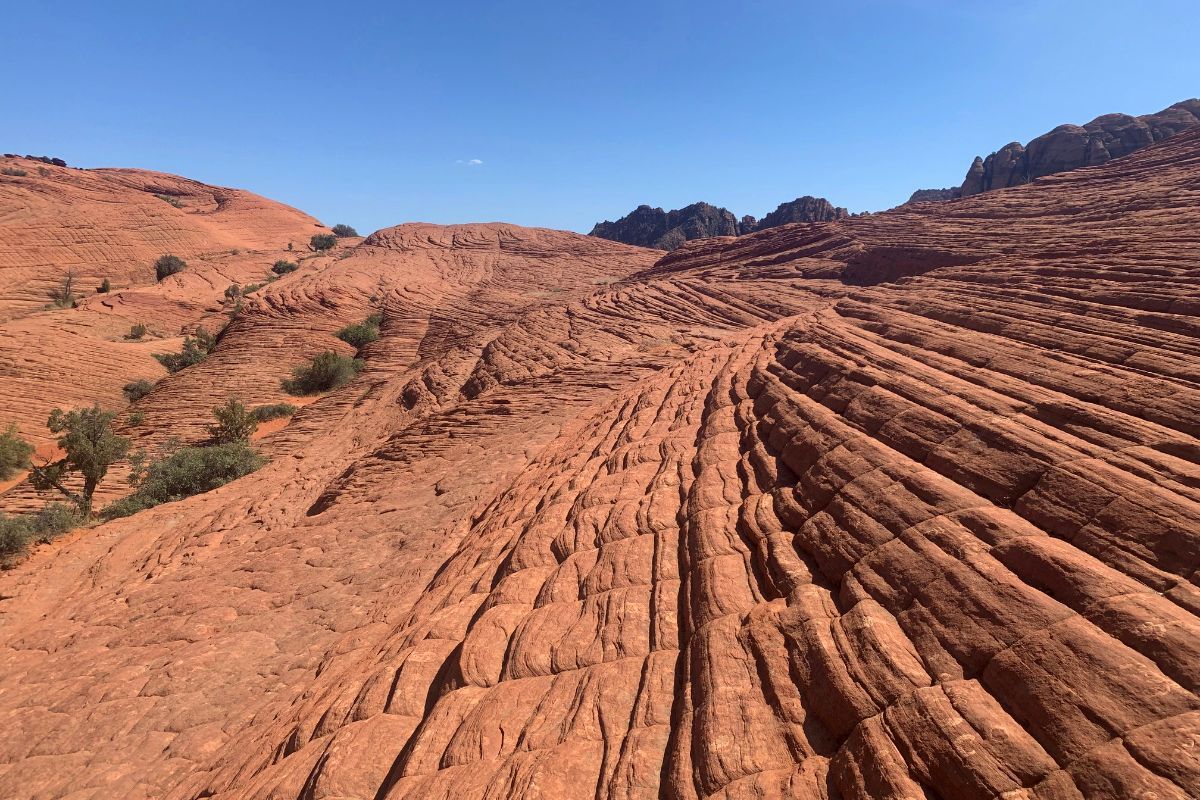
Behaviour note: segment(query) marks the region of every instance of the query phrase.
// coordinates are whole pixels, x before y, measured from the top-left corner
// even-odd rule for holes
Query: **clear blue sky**
[[[1147,113],[1200,93],[1200,4],[1194,2],[895,0],[805,3],[781,0],[412,2],[52,2],[7,7],[8,27],[0,53],[0,151],[55,155],[81,166],[133,166],[177,173],[208,182],[245,188],[300,207],[329,224],[345,221],[365,231],[405,221],[503,221],[585,231],[644,202],[671,208],[702,199],[756,217],[801,194],[821,195],[853,210],[879,210],[904,201],[913,189],[959,184],[971,159],[1013,140],[1025,141],[1062,122],[1083,122],[1105,112]]]

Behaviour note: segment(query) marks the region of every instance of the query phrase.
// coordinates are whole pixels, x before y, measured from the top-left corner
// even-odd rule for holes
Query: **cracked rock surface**
[[[260,440],[270,465],[220,490],[69,536],[0,578],[0,796],[39,798],[221,798],[427,800],[431,798],[938,798],[1190,798],[1200,793],[1200,134],[1193,131],[1108,163],[961,200],[689,244],[668,255],[573,234],[503,225],[391,227],[269,286],[245,309],[211,357],[147,399],[146,418],[199,437],[184,401],[276,386],[287,365],[336,342],[331,333],[382,305],[382,337],[364,351],[367,367],[353,383],[304,407],[287,427]]]

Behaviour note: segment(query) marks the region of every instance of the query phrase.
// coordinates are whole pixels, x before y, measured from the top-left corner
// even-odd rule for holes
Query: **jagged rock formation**
[[[727,209],[715,207],[703,202],[699,202],[670,212],[644,204],[615,222],[606,221],[596,224],[589,235],[642,247],[664,250],[674,250],[689,240],[719,236],[736,236],[739,231],[737,219]]]
[[[798,222],[823,222],[846,218],[850,214],[845,208],[835,207],[827,199],[808,196],[804,196],[792,201],[780,204],[775,211],[768,214],[760,220],[750,229],[743,228],[742,234]]]
[[[0,578],[0,795],[45,798],[760,798],[1186,798],[1200,795],[1200,589],[1200,283],[1200,131],[1104,166],[1053,175],[1029,187],[866,216],[691,243],[666,256],[581,236],[500,226],[403,226],[370,236],[345,259],[313,265],[266,289],[223,340],[227,364],[204,362],[193,383],[214,395],[277,375],[299,350],[329,347],[331,330],[382,303],[385,323],[358,381],[306,407],[287,428],[262,440],[272,464],[215,492],[82,532]],[[160,412],[182,421],[181,398],[162,395]]]
[[[1014,141],[985,158],[976,157],[957,193],[952,189],[917,190],[908,203],[954,199],[959,196],[971,196],[985,191],[1025,184],[1037,178],[1055,173],[1103,163],[1200,126],[1200,99],[1190,99],[1175,104],[1159,112],[1136,117],[1120,113],[1103,115],[1082,126],[1062,125],[1024,145]]]
[[[633,245],[671,251],[691,240],[722,236],[737,236],[789,223],[829,221],[844,218],[849,215],[845,208],[836,207],[823,198],[805,196],[780,205],[761,220],[747,214],[738,221],[730,211],[701,202],[668,212],[644,204],[616,222],[605,221],[596,225],[589,235]]]

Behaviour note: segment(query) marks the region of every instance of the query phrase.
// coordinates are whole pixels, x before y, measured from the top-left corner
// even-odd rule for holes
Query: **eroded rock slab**
[[[1198,796],[1200,551],[1200,134],[1190,133],[1104,166],[1050,176],[1029,187],[822,224],[792,224],[735,239],[692,242],[667,257],[586,237],[501,226],[404,226],[372,235],[346,257],[274,284],[229,333],[228,353],[196,373],[186,393],[250,387],[382,298],[386,323],[358,381],[304,409],[293,425],[264,441],[273,463],[219,491],[90,530],[1,577],[0,794],[34,797],[305,798],[1106,798]],[[174,426],[193,425],[165,392],[159,413]]]

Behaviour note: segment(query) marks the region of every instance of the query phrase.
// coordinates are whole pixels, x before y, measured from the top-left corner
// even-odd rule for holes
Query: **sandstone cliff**
[[[690,798],[1186,798],[1200,796],[1200,595],[1195,578],[1200,556],[1200,131],[1101,166],[1054,175],[1026,187],[878,214],[693,242],[663,255],[584,236],[506,226],[398,226],[354,244],[345,257],[312,262],[256,295],[211,357],[145,409],[186,429],[189,399],[260,390],[305,353],[338,345],[330,332],[382,304],[383,328],[357,381],[305,407],[286,428],[260,441],[270,465],[217,491],[94,528],[50,546],[0,580],[0,796],[51,798]]]
[[[1084,125],[1062,125],[1024,145],[1013,141],[985,158],[976,157],[969,169],[962,185],[956,189],[917,190],[907,202],[940,201],[1023,184],[1049,174],[1100,164],[1129,154],[1139,149],[1200,126],[1200,99],[1190,99],[1175,104],[1159,112],[1136,117],[1120,113],[1103,115]]]

